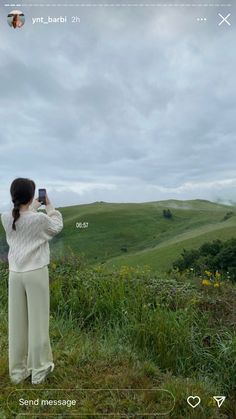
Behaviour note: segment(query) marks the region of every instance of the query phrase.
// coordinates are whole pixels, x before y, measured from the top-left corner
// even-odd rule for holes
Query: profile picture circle
[[[9,26],[15,29],[20,28],[24,25],[25,21],[25,17],[21,10],[13,10],[8,14],[7,19]]]

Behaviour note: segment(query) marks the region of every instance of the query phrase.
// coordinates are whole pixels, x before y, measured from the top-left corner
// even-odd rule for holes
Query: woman
[[[23,22],[21,20],[20,15],[16,14],[13,16],[12,23],[13,28],[18,28],[23,26]]]
[[[41,204],[36,198],[33,202],[35,191],[35,182],[25,178],[17,178],[12,182],[10,190],[12,200],[14,207],[12,211],[6,212],[1,215],[2,223],[6,233],[6,239],[9,246],[8,258],[9,266],[8,313],[9,357],[9,374],[12,382],[17,384],[31,375],[32,384],[40,384],[54,368],[52,353],[49,335],[49,311],[50,307],[49,284],[48,266],[50,259],[49,241],[63,229],[63,221],[61,213],[55,210],[46,194],[46,213],[37,211]]]

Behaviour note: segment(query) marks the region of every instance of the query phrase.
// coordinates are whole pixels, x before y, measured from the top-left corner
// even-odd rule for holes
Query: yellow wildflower
[[[203,279],[205,280],[202,280],[201,284],[202,282],[202,285],[206,285],[207,286],[211,285],[211,281],[207,279]]]

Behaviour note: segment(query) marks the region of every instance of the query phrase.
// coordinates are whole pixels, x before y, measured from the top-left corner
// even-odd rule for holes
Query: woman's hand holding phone
[[[35,198],[32,203],[32,205],[31,203],[32,206],[36,211],[42,204],[43,203],[39,201],[39,198]],[[47,195],[47,192],[45,195],[45,205],[51,205],[51,201],[49,199]]]
[[[47,193],[46,189],[39,189],[38,192],[38,198],[34,201],[38,202],[38,208],[40,205],[44,205],[46,206],[51,205],[51,202],[47,194]]]

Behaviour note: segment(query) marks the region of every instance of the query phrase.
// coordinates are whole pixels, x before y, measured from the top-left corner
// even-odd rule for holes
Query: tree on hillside
[[[170,209],[164,209],[163,212],[163,217],[169,219],[173,218],[172,217],[172,211],[171,213]]]
[[[232,211],[230,211],[226,213],[223,219],[223,221],[225,221],[232,217],[233,215],[234,217],[234,212]]]

